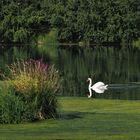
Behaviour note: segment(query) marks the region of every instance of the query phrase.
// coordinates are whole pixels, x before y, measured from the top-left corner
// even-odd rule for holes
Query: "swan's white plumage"
[[[89,83],[89,87],[88,90],[89,88],[89,93],[88,98],[91,98],[92,94],[92,90],[93,90],[97,93],[104,93],[105,90],[107,90],[107,86],[109,85],[105,85],[103,82],[99,82],[95,83],[92,87],[92,79],[90,78],[88,78]]]
[[[104,86],[106,85],[102,82],[99,82],[95,83],[92,87],[96,88],[99,87]]]
[[[94,89],[95,92],[101,94],[99,93],[104,93],[104,90],[96,88],[97,89]]]

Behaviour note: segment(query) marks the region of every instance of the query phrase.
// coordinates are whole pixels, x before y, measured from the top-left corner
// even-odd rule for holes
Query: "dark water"
[[[62,74],[64,78],[63,88],[61,93],[63,93],[63,95],[69,96],[73,95],[74,96],[85,96],[88,92],[88,83],[86,83],[87,78],[90,77],[93,79],[93,83],[95,82],[102,81],[107,84],[109,85],[108,89],[105,93],[101,94],[94,94],[93,96],[97,98],[125,99],[129,99],[136,100],[140,99],[140,82],[139,84],[140,78],[140,52],[137,50],[129,49],[125,48],[119,49],[121,48],[105,47],[96,48],[98,47],[95,48],[81,49],[70,48],[66,49],[59,49],[58,54],[59,54],[58,61],[58,67]]]
[[[26,47],[20,48],[12,48],[7,50],[3,49],[0,50],[0,65],[1,71],[6,71],[5,65],[11,63],[17,59],[27,59],[31,58],[38,59],[43,58],[45,62],[51,63],[55,63],[56,67],[58,68],[62,78],[63,78],[62,87],[59,94],[65,96],[87,96],[88,90],[88,84],[86,81],[89,76],[93,79],[93,84],[96,82],[101,81],[109,85],[108,89],[105,93],[101,94],[94,93],[93,97],[98,98],[117,99],[140,100],[140,51],[130,48],[104,47],[82,48],[75,46],[70,47],[66,46],[59,46],[57,49],[50,45],[47,51],[37,51],[33,49],[26,49]]]

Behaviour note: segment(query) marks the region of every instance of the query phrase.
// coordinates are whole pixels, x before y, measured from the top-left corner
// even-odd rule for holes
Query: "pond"
[[[108,90],[101,94],[94,93],[93,96],[95,98],[118,99],[136,100],[140,100],[140,51],[135,49],[124,47],[123,48],[117,47],[90,47],[84,48],[77,46],[60,46],[56,47],[52,45],[48,45],[46,50],[39,51],[29,46],[25,47],[11,47],[10,49],[6,49],[1,47],[0,52],[0,70],[6,72],[6,65],[11,63],[19,59],[26,59],[31,58],[38,59],[42,59],[48,63],[54,63],[57,68],[58,69],[63,80],[62,83],[62,87],[59,93],[60,96],[81,96],[85,97],[88,93],[88,83],[86,82],[88,77],[91,77],[93,81],[93,85],[96,82],[101,81],[108,85]]]

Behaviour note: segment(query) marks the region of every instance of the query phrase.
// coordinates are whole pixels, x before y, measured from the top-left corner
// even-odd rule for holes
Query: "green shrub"
[[[58,33],[57,29],[53,28],[52,30],[45,34],[42,34],[38,36],[37,41],[38,46],[43,45],[51,45],[49,44],[53,45],[57,45],[58,43],[57,39]]]
[[[0,123],[17,123],[21,122],[24,118],[23,117],[24,112],[26,112],[26,108],[24,102],[19,98],[21,97],[16,96],[14,92],[14,90],[9,90],[8,92],[3,94],[4,93],[0,93]]]
[[[53,60],[57,57],[57,48],[58,44],[59,44],[57,40],[58,32],[56,29],[52,29],[51,31],[45,34],[39,35],[37,39],[37,44],[33,49],[37,50],[37,51],[41,56],[44,55],[42,56],[47,56]]]
[[[16,92],[13,88],[9,88],[6,93],[3,93],[2,89],[0,92],[0,123],[4,124],[6,123],[10,124],[8,123],[18,123],[28,121],[33,121],[39,118],[36,117],[36,111],[37,111],[33,103],[32,102],[30,103],[26,101],[23,97],[19,96],[18,97]]]
[[[136,48],[140,49],[140,38],[137,40],[132,42],[132,46],[135,48]]]
[[[7,78],[8,80],[9,85],[11,85],[13,90],[9,89],[7,93],[6,94],[2,93],[1,92],[0,99],[0,104],[1,108],[0,113],[1,122],[0,123],[18,123],[22,121],[28,121],[39,120],[49,118],[55,118],[57,115],[57,101],[56,94],[60,86],[60,80],[58,72],[53,66],[48,65],[44,63],[40,60],[36,61],[34,60],[31,60],[27,61],[18,61],[10,66],[9,67],[10,73],[10,77]]]

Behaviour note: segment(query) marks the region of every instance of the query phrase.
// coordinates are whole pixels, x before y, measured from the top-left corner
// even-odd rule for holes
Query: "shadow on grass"
[[[69,120],[78,119],[84,118],[85,115],[94,115],[95,113],[96,112],[91,113],[87,112],[69,112],[65,113],[61,113],[59,116],[59,119],[65,120]]]

